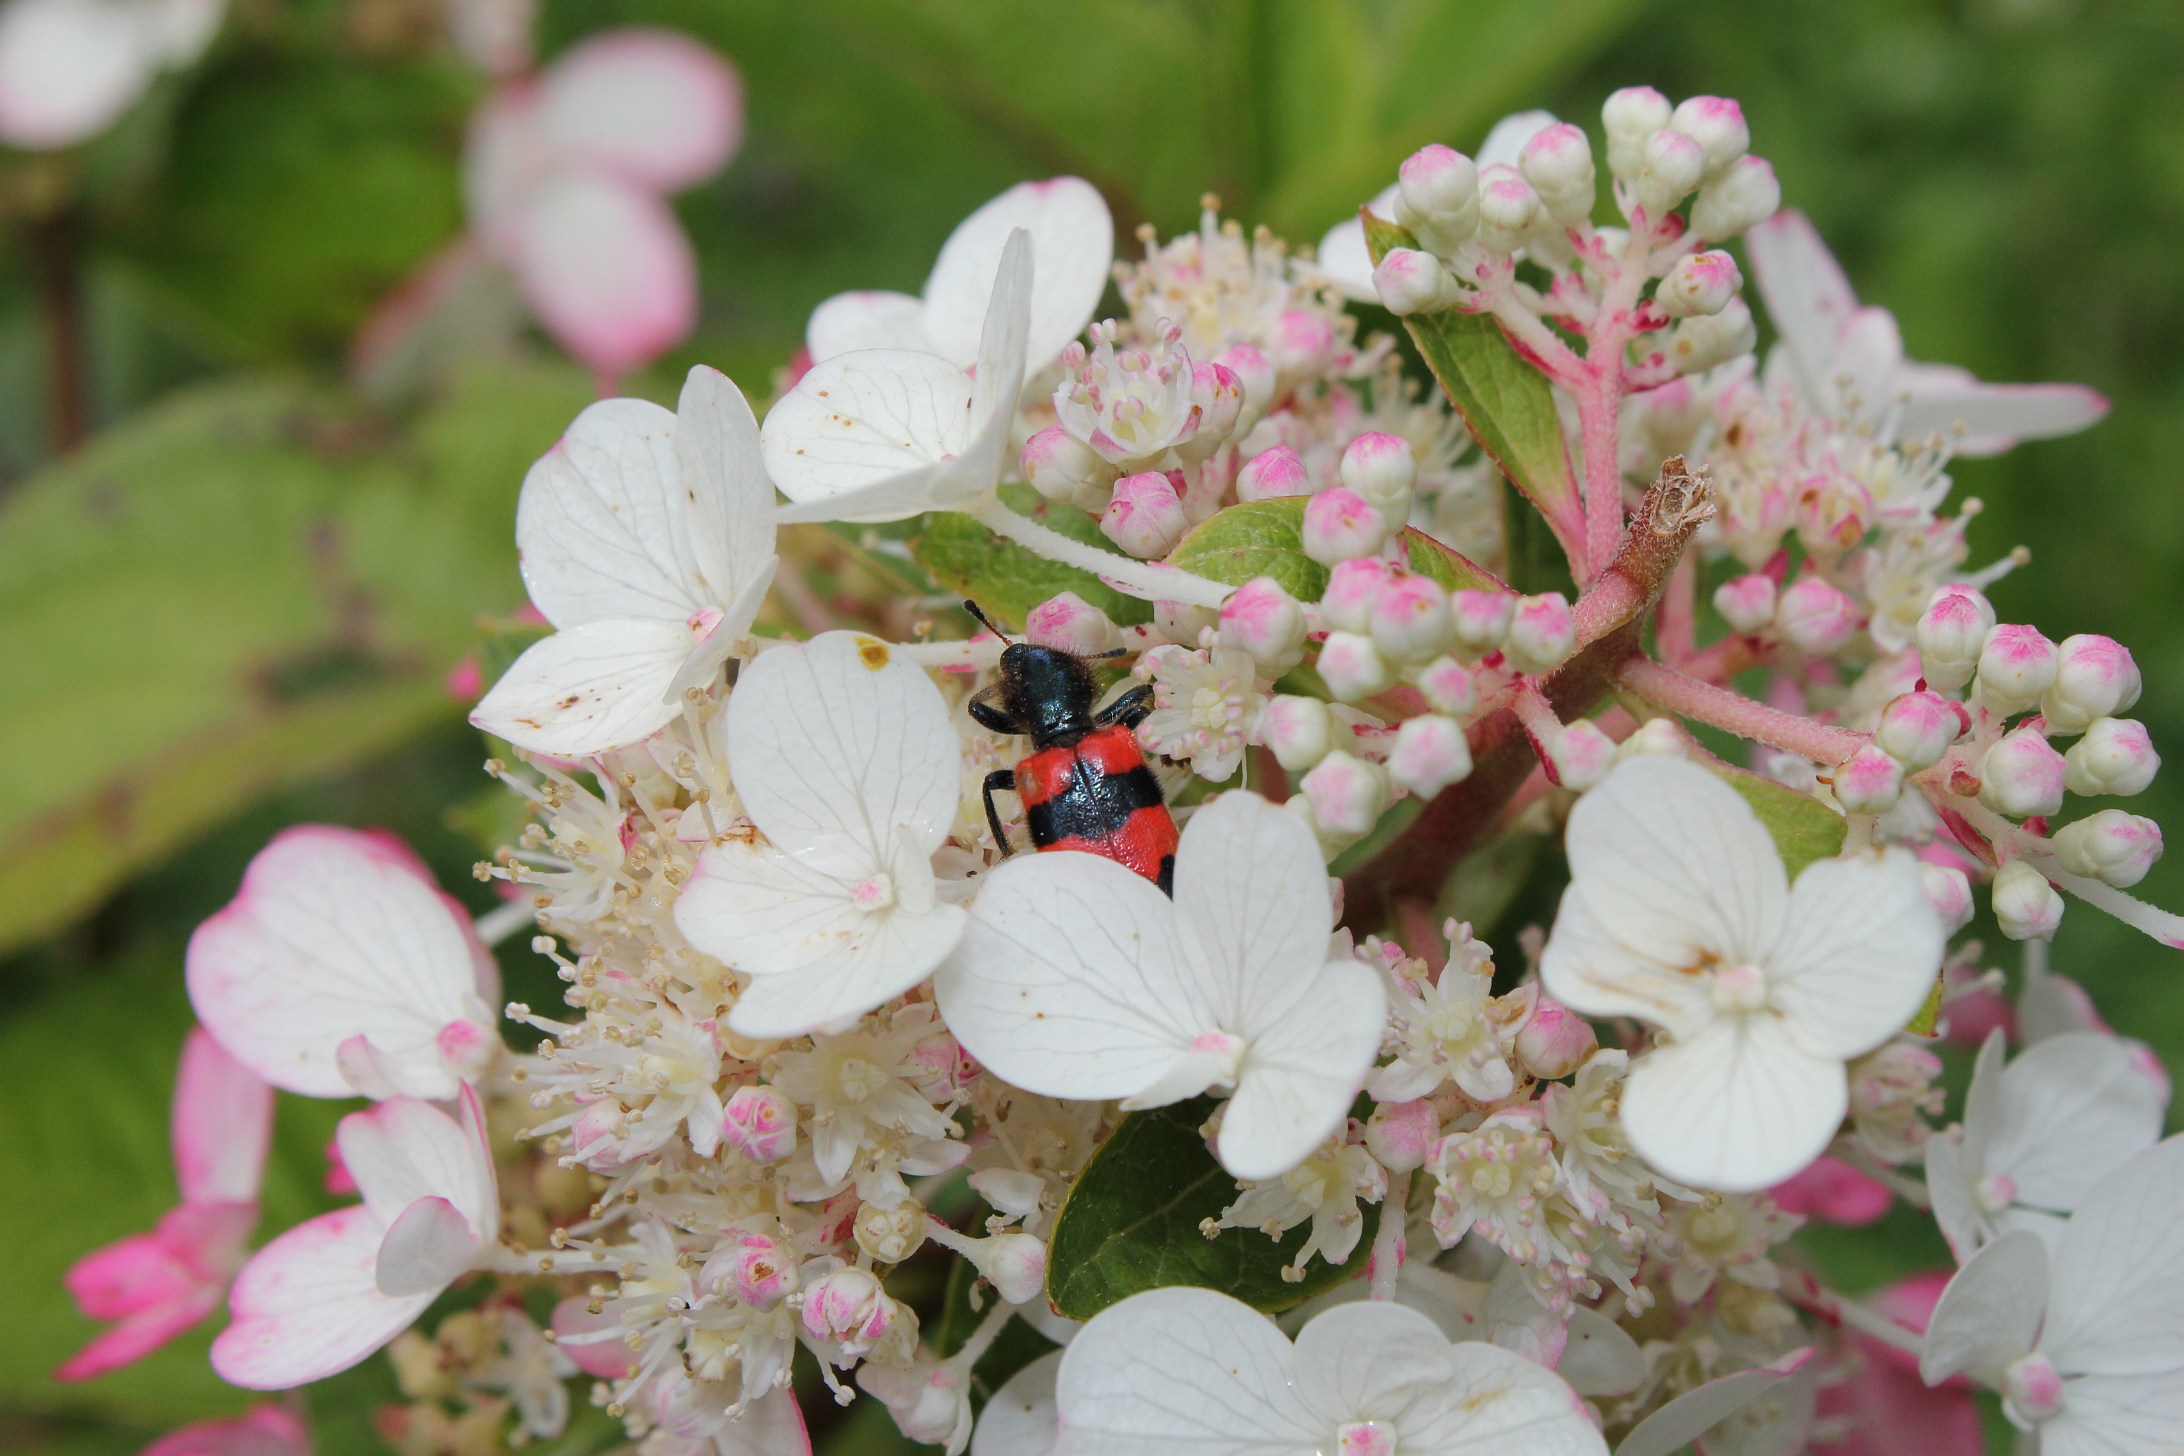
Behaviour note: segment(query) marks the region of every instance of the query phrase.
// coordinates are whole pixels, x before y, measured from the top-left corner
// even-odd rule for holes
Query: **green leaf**
[[[1583,502],[1553,394],[1546,376],[1521,355],[1490,315],[1442,312],[1411,315],[1403,320],[1415,343],[1474,438],[1521,493],[1528,497],[1564,542],[1583,541]],[[1391,249],[1417,245],[1408,231],[1366,213],[1369,249],[1376,261]]]
[[[1377,1227],[1380,1209],[1368,1206],[1358,1248],[1343,1266],[1315,1258],[1301,1282],[1285,1282],[1281,1272],[1310,1236],[1305,1224],[1272,1241],[1254,1229],[1227,1229],[1209,1240],[1199,1228],[1237,1198],[1237,1183],[1215,1160],[1198,1131],[1216,1105],[1202,1098],[1130,1115],[1098,1150],[1064,1203],[1050,1239],[1047,1294],[1054,1307],[1066,1317],[1083,1321],[1133,1293],[1174,1284],[1213,1288],[1268,1312],[1283,1310],[1357,1276]]]
[[[1493,573],[1478,565],[1454,548],[1413,527],[1404,527],[1404,539],[1408,562],[1412,569],[1431,578],[1448,589],[1507,590],[1507,585]]]
[[[1328,569],[1305,554],[1302,542],[1302,522],[1307,496],[1284,496],[1239,504],[1216,513],[1186,535],[1169,558],[1170,563],[1228,585],[1241,585],[1257,577],[1268,576],[1299,601],[1317,601],[1327,587]],[[1452,548],[1408,526],[1403,534],[1410,567],[1449,588],[1505,589],[1499,579]]]
[[[1719,763],[1706,765],[1743,797],[1772,836],[1783,859],[1786,872],[1792,882],[1809,864],[1840,854],[1847,829],[1843,816],[1816,798],[1756,774]]]
[[[975,601],[993,617],[1019,628],[1030,610],[1060,592],[1073,592],[1123,626],[1151,621],[1151,604],[1116,591],[1089,573],[1056,563],[996,534],[960,512],[936,512],[925,517],[911,543],[912,557],[944,587]],[[1080,510],[1048,503],[1026,485],[1004,486],[1002,496],[1010,508],[1080,542],[1111,549],[1092,518]]]

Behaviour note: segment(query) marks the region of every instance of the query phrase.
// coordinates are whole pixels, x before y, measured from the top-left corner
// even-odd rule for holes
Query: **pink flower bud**
[[[1997,812],[2019,817],[2056,814],[2062,806],[2066,779],[2066,761],[2035,728],[2024,727],[2006,734],[1989,749],[1979,770],[1981,781],[1979,801]]]
[[[1235,488],[1239,501],[1254,501],[1283,496],[1308,495],[1312,493],[1312,485],[1304,463],[1296,451],[1287,446],[1275,446],[1252,457],[1238,472]]]
[[[1175,483],[1160,471],[1145,471],[1119,479],[1100,525],[1101,531],[1122,550],[1141,559],[1156,559],[1167,555],[1187,531],[1189,525]]]
[[[1470,238],[1476,230],[1479,217],[1479,173],[1472,160],[1444,145],[1431,144],[1408,156],[1399,168],[1397,220],[1418,234],[1428,245],[1446,253]]]
[[[1390,798],[1388,774],[1381,766],[1342,751],[1331,752],[1301,778],[1300,788],[1322,830],[1359,837],[1370,831]]]
[[[1122,637],[1117,626],[1105,613],[1072,592],[1064,592],[1030,609],[1025,622],[1025,639],[1039,646],[1056,648],[1081,655],[1096,655],[1121,645]]]
[[[1215,357],[1214,362],[1227,368],[1238,378],[1242,389],[1242,407],[1231,434],[1240,435],[1247,431],[1263,417],[1275,398],[1276,377],[1274,367],[1254,344],[1237,342]]]
[[[1736,237],[1774,215],[1781,204],[1781,187],[1771,164],[1761,157],[1745,156],[1732,163],[1725,172],[1702,187],[1690,211],[1691,235],[1703,240],[1723,240]]]
[[[1465,731],[1452,719],[1437,715],[1425,715],[1405,721],[1399,728],[1386,765],[1391,780],[1422,798],[1430,798],[1469,775],[1473,766]]]
[[[1655,225],[1698,186],[1708,166],[1704,145],[1685,132],[1664,128],[1650,134],[1641,147],[1639,171],[1634,184],[1635,199],[1645,212],[1647,220]]]
[[[1302,546],[1307,557],[1326,565],[1375,553],[1390,533],[1390,525],[1386,518],[1358,494],[1343,487],[1312,495],[1305,507],[1302,530]]]
[[[1410,442],[1397,435],[1370,431],[1353,439],[1341,455],[1339,471],[1342,484],[1369,502],[1392,521],[1400,521],[1408,517],[1417,471]]]
[[[1717,315],[1738,293],[1742,284],[1741,274],[1733,258],[1725,252],[1716,250],[1689,255],[1681,259],[1656,288],[1656,301],[1670,318]]]
[[[1558,224],[1571,227],[1589,218],[1595,199],[1595,168],[1588,139],[1581,128],[1566,122],[1558,122],[1536,132],[1520,152],[1518,167],[1540,198],[1541,205]]]
[[[1386,253],[1374,268],[1373,277],[1374,286],[1384,306],[1399,317],[1448,309],[1459,297],[1457,285],[1444,264],[1430,253],[1415,249],[1395,248]]]
[[[1087,488],[1103,489],[1114,477],[1113,468],[1085,443],[1057,425],[1036,432],[1026,443],[1020,455],[1020,465],[1026,478],[1043,497],[1065,503],[1073,502]]]
[[[1796,522],[1800,541],[1816,556],[1831,558],[1857,546],[1867,533],[1875,508],[1868,488],[1854,478],[1841,472],[1825,472],[1810,480],[1796,495]]]
[[[871,1273],[852,1267],[834,1269],[813,1282],[801,1295],[800,1306],[803,1327],[814,1339],[835,1343],[850,1359],[861,1358],[883,1339],[896,1321],[897,1306]]]
[[[1047,1266],[1047,1246],[1040,1238],[1020,1232],[1003,1232],[974,1242],[974,1247],[968,1256],[978,1272],[990,1282],[1005,1303],[1022,1305],[1038,1297],[1043,1289]]]
[[[1818,575],[1807,575],[1781,592],[1777,605],[1776,626],[1784,641],[1805,652],[1824,657],[1844,647],[1858,627],[1857,606],[1846,594]]]
[[[2055,682],[2059,657],[2054,643],[2030,625],[2004,624],[1992,628],[1986,635],[1975,672],[1981,704],[2004,718],[2034,705]]]
[[[1430,1102],[1421,1100],[1378,1104],[1365,1125],[1364,1142],[1368,1152],[1388,1171],[1398,1173],[1412,1171],[1423,1166],[1440,1134],[1438,1119]]]
[[[1880,814],[1893,807],[1900,797],[1905,766],[1876,744],[1867,744],[1833,770],[1833,792],[1838,802],[1849,813]]]
[[[1953,935],[1970,921],[1975,910],[1969,879],[1961,869],[1929,863],[1920,863],[1921,885],[1928,901],[1942,921],[1947,935]]]
[[[2051,730],[2063,733],[2078,733],[2096,719],[2126,711],[2140,698],[2141,676],[2130,651],[2113,639],[2095,634],[2079,634],[2066,638],[2059,646],[2055,681],[2042,699],[2042,712]]]
[[[1997,623],[1993,609],[1981,592],[1969,587],[1953,585],[1936,590],[1913,632],[1921,660],[1921,671],[1929,686],[1944,692],[1953,691],[1972,681],[1987,635]]]
[[[1289,309],[1276,317],[1268,357],[1279,379],[1296,380],[1325,373],[1333,364],[1341,346],[1334,321],[1322,314],[1308,309]]]
[[[723,1144],[756,1162],[772,1162],[789,1156],[797,1146],[797,1107],[787,1096],[771,1087],[761,1085],[739,1087],[729,1096],[723,1112]]]
[[[1732,99],[1710,96],[1689,97],[1676,107],[1668,124],[1678,131],[1693,137],[1705,149],[1707,177],[1716,177],[1748,152],[1750,144],[1749,130],[1738,103]]]
[[[1992,904],[2003,935],[2012,940],[2051,940],[2057,930],[2064,908],[2061,896],[2039,872],[2023,860],[2012,860],[1999,868],[1991,888]]]
[[[1330,692],[1337,700],[1354,702],[1385,690],[1396,680],[1394,670],[1369,636],[1335,630],[1323,642],[1316,668]]]
[[[1276,674],[1300,662],[1308,628],[1302,606],[1271,577],[1257,577],[1244,584],[1221,605],[1219,621],[1220,641],[1249,653],[1257,665]]]
[[[1373,556],[1356,558],[1336,563],[1330,571],[1329,580],[1318,605],[1321,625],[1329,629],[1360,633],[1368,631],[1375,606],[1394,579],[1398,568],[1384,558]]]
[[[2153,820],[2114,809],[2103,809],[2054,833],[2053,843],[2060,866],[2071,874],[2098,879],[2116,888],[2127,888],[2139,882],[2163,853],[2162,829]]]
[[[798,1287],[799,1268],[796,1257],[774,1239],[758,1233],[746,1233],[733,1254],[733,1285],[738,1301],[757,1310],[770,1310]]]
[[[1559,665],[1575,648],[1576,630],[1568,600],[1558,591],[1516,598],[1504,648],[1510,662],[1519,672],[1544,673]]]
[[[1776,610],[1777,588],[1773,578],[1763,573],[1753,573],[1723,582],[1715,591],[1713,601],[1717,611],[1732,630],[1746,635],[1760,632],[1772,624]]]
[[[1900,695],[1883,707],[1874,741],[1909,772],[1918,772],[1936,763],[1965,730],[1967,723],[1962,706],[1934,692],[1923,690]]]
[[[1320,699],[1279,693],[1270,698],[1261,713],[1257,731],[1258,740],[1275,754],[1278,762],[1288,771],[1297,772],[1314,767],[1335,746],[1336,726],[1328,705]]]
[[[1369,622],[1370,635],[1385,657],[1396,663],[1413,663],[1431,660],[1447,650],[1453,638],[1449,592],[1429,577],[1414,572],[1397,571],[1374,600]]]
[[[1502,648],[1508,636],[1519,599],[1511,593],[1488,589],[1460,589],[1451,596],[1452,624],[1458,649],[1475,660]]]
[[[1581,791],[1596,786],[1616,763],[1616,745],[1591,719],[1580,719],[1563,727],[1548,746],[1556,777],[1564,788]]]
[[[2071,793],[2087,796],[2105,794],[2132,796],[2149,787],[2161,763],[2142,724],[2133,720],[2105,717],[2094,720],[2066,755],[2066,784]]]
[[[1202,460],[1224,445],[1235,431],[1243,409],[1245,387],[1236,374],[1219,363],[1200,363],[1193,366],[1192,402],[1200,412],[1199,425],[1190,438],[1174,447],[1178,456],[1187,461]]]
[[[1507,254],[1522,246],[1525,235],[1541,215],[1542,208],[1539,194],[1513,167],[1493,166],[1481,173],[1479,243],[1490,252]]]
[[[1452,657],[1443,656],[1426,665],[1415,674],[1413,680],[1427,703],[1439,713],[1457,715],[1468,713],[1476,707],[1478,699],[1475,676],[1471,670]]]
[[[1644,165],[1644,144],[1653,133],[1669,126],[1672,119],[1672,107],[1667,98],[1651,86],[1625,87],[1612,93],[1603,104],[1602,118],[1607,144],[1607,157],[1610,170],[1617,179],[1628,182],[1636,178]]]
[[[1677,322],[1667,338],[1665,351],[1673,367],[1683,376],[1702,373],[1752,350],[1758,334],[1748,306],[1741,298],[1732,299],[1717,315],[1689,317]]]
[[[598,1171],[608,1171],[620,1165],[622,1159],[620,1114],[612,1102],[597,1102],[581,1109],[570,1129],[570,1152],[578,1163]],[[791,1108],[790,1137],[794,1139],[794,1112]],[[338,1157],[338,1149],[330,1145],[329,1153]],[[355,1192],[353,1184],[347,1190],[331,1190]]]
[[[1515,1049],[1522,1065],[1535,1077],[1548,1081],[1575,1073],[1598,1047],[1597,1036],[1588,1021],[1557,1001],[1543,995],[1538,999],[1533,1014],[1516,1038]]]

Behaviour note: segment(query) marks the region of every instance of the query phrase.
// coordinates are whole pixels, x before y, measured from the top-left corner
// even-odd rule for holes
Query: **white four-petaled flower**
[[[1330,951],[1333,914],[1325,869],[1314,835],[1297,817],[1239,790],[1198,809],[1183,832],[1175,864],[1174,899],[1110,858],[1061,850],[1015,860],[995,871],[972,905],[970,930],[935,982],[944,1020],[968,1052],[1001,1079],[1033,1093],[1079,1100],[1125,1099],[1126,1108],[1157,1107],[1214,1089],[1233,1088],[1215,1148],[1224,1167],[1241,1179],[1275,1178],[1304,1159],[1342,1124],[1379,1047],[1387,1011],[1379,977],[1358,959]]]
[[[1639,757],[1623,764],[1574,808],[1565,838],[1572,876],[1541,963],[1546,992],[1587,1016],[1632,1016],[1661,1028],[1667,1043],[1633,1061],[1622,1097],[1622,1122],[1636,1152],[1670,1178],[1707,1188],[1742,1191],[1771,1186],[1803,1168],[1826,1147],[1847,1110],[1846,1061],[1877,1046],[1906,1023],[1931,990],[1944,946],[1943,927],[1921,891],[1917,863],[1902,850],[1857,854],[1811,864],[1791,887],[1770,834],[1738,793],[1705,769],[1677,757]]]

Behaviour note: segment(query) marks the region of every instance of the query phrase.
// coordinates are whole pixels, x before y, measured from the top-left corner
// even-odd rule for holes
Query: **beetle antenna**
[[[1085,655],[1087,660],[1095,661],[1106,660],[1128,655],[1131,650],[1126,647],[1118,647],[1104,651]]]
[[[962,604],[967,612],[1005,643],[1010,641],[1009,635],[989,618],[976,602],[966,599]]]

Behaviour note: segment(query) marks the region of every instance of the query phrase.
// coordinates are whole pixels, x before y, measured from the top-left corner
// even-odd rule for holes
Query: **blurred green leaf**
[[[0,750],[27,768],[1,784],[0,949],[62,924],[179,843],[282,786],[374,756],[459,712],[440,679],[467,645],[473,617],[520,601],[509,525],[521,475],[586,397],[582,385],[562,370],[504,368],[471,379],[407,433],[395,433],[293,383],[239,382],[179,395],[23,488],[0,513],[0,634],[15,645],[0,709]]]
[[[1198,1131],[1214,1110],[1213,1100],[1199,1098],[1129,1115],[1095,1154],[1062,1206],[1050,1239],[1047,1294],[1056,1311],[1082,1321],[1133,1293],[1172,1284],[1216,1289],[1268,1312],[1283,1310],[1357,1276],[1374,1237],[1381,1210],[1367,1205],[1359,1244],[1347,1263],[1335,1266],[1315,1257],[1300,1282],[1288,1282],[1281,1274],[1311,1234],[1307,1223],[1272,1241],[1253,1228],[1227,1229],[1211,1240],[1199,1229],[1238,1197],[1237,1182],[1215,1160]]]
[[[1151,604],[1118,592],[1089,573],[1058,564],[994,533],[960,512],[936,512],[926,516],[910,542],[913,557],[944,588],[978,602],[982,609],[1011,626],[1021,628],[1030,609],[1061,592],[1072,591],[1123,626],[1151,621]],[[1027,485],[1003,487],[1003,500],[1013,509],[1080,542],[1112,550],[1095,521],[1083,511],[1046,502]]]
[[[1792,881],[1810,864],[1840,854],[1848,828],[1842,815],[1814,797],[1753,773],[1718,763],[1708,763],[1708,767],[1744,799],[1773,838],[1783,860],[1786,873]]]

